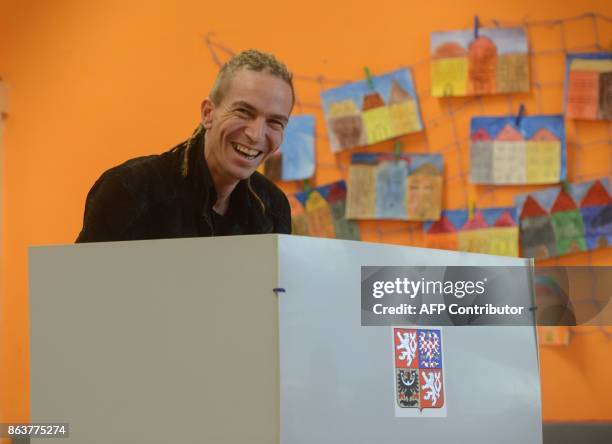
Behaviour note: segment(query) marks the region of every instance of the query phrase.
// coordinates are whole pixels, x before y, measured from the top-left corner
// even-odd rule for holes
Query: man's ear
[[[212,127],[213,117],[213,112],[215,108],[214,104],[210,98],[205,98],[201,105],[201,122],[203,127],[208,130]]]

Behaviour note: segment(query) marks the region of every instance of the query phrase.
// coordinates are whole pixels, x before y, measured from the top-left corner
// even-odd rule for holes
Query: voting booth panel
[[[69,422],[68,442],[89,443],[177,442],[336,443],[456,440],[477,443],[541,442],[540,390],[536,340],[534,327],[441,327],[435,330],[443,348],[443,397],[437,398],[438,408],[402,409],[397,405],[394,328],[361,326],[360,273],[362,265],[530,265],[526,260],[366,243],[279,235],[121,242],[31,248],[30,255],[31,422]]]
[[[280,286],[287,290],[279,298],[279,316],[281,381],[281,442],[294,443],[331,442],[377,442],[388,443],[456,441],[478,443],[541,442],[541,403],[536,335],[533,327],[442,327],[446,415],[433,415],[425,410],[412,417],[396,417],[393,328],[389,327],[361,327],[361,306],[357,301],[361,285],[360,267],[368,265],[407,266],[447,265],[452,266],[522,266],[527,274],[530,269],[528,260],[513,258],[356,242],[292,237],[280,241]],[[514,297],[532,295],[531,287],[511,289]]]
[[[124,242],[33,248],[30,253],[31,395],[31,422],[69,422],[69,442],[80,443],[279,442],[279,381],[277,303],[272,287],[276,280],[276,240],[272,237],[241,237]]]

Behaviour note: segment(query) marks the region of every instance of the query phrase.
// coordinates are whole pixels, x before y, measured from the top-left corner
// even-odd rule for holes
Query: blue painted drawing
[[[284,138],[279,151],[266,160],[264,167],[264,174],[270,179],[274,181],[281,180],[285,181],[298,180],[302,180],[310,178],[314,175],[315,165],[315,117],[312,115],[298,115],[290,118],[284,133]]]

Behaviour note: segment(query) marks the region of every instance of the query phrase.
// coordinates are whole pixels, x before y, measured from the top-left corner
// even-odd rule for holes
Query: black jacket
[[[212,207],[216,199],[216,193],[204,156],[204,131],[163,154],[143,157],[130,160],[105,172],[96,182],[87,196],[83,226],[76,242],[91,242],[169,238],[268,233],[291,233],[291,220],[289,203],[282,191],[257,171],[248,179],[240,182],[231,194],[229,208],[224,218],[223,233],[215,232]]]

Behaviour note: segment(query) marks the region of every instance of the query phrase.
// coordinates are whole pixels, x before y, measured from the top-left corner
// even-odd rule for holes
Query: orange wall
[[[28,386],[27,246],[72,242],[80,229],[84,200],[89,188],[102,171],[130,157],[162,151],[188,136],[197,123],[199,104],[212,82],[216,68],[203,40],[206,34],[214,31],[216,40],[234,50],[254,47],[276,53],[296,73],[311,76],[323,75],[336,79],[361,78],[366,63],[375,74],[428,59],[430,31],[469,27],[475,12],[485,21],[495,18],[507,22],[561,18],[592,11],[612,17],[612,3],[608,0],[559,1],[551,0],[409,2],[402,0],[367,2],[358,0],[293,2],[235,0],[231,3],[191,1],[40,1],[0,0],[0,74],[11,87],[11,109],[6,125],[3,193],[0,322],[0,413],[3,422],[28,419]],[[612,420],[612,385],[609,370],[612,366],[612,341],[599,332],[581,333],[568,347],[542,350],[544,418],[548,420]],[[323,140],[317,158],[323,167],[317,174],[317,184],[341,177]],[[319,103],[316,83],[297,82],[298,98],[307,103]],[[560,112],[560,89],[553,96],[540,98],[539,110]],[[419,238],[391,235],[381,239],[368,234],[368,224],[363,225],[365,237],[389,242],[418,244]],[[611,249],[592,254],[591,262],[612,264]],[[425,118],[447,106],[430,100],[423,104]],[[450,187],[445,200],[450,207],[463,205],[455,194],[460,187]],[[611,175],[609,156],[606,165],[594,160],[594,173]],[[487,202],[485,194],[481,202],[510,204],[512,196],[503,193]],[[580,127],[581,137],[595,136],[601,127]],[[466,159],[446,159],[451,174]],[[399,223],[381,225],[388,233],[403,227]],[[598,159],[611,155],[609,142]],[[428,144],[436,152],[436,138],[430,138]],[[423,135],[409,140],[422,145]],[[506,112],[507,101],[503,99],[499,108]],[[610,49],[611,35],[603,42]],[[583,255],[576,260],[583,263],[589,258]],[[319,132],[325,131],[319,118]],[[497,109],[493,103],[487,112]]]

